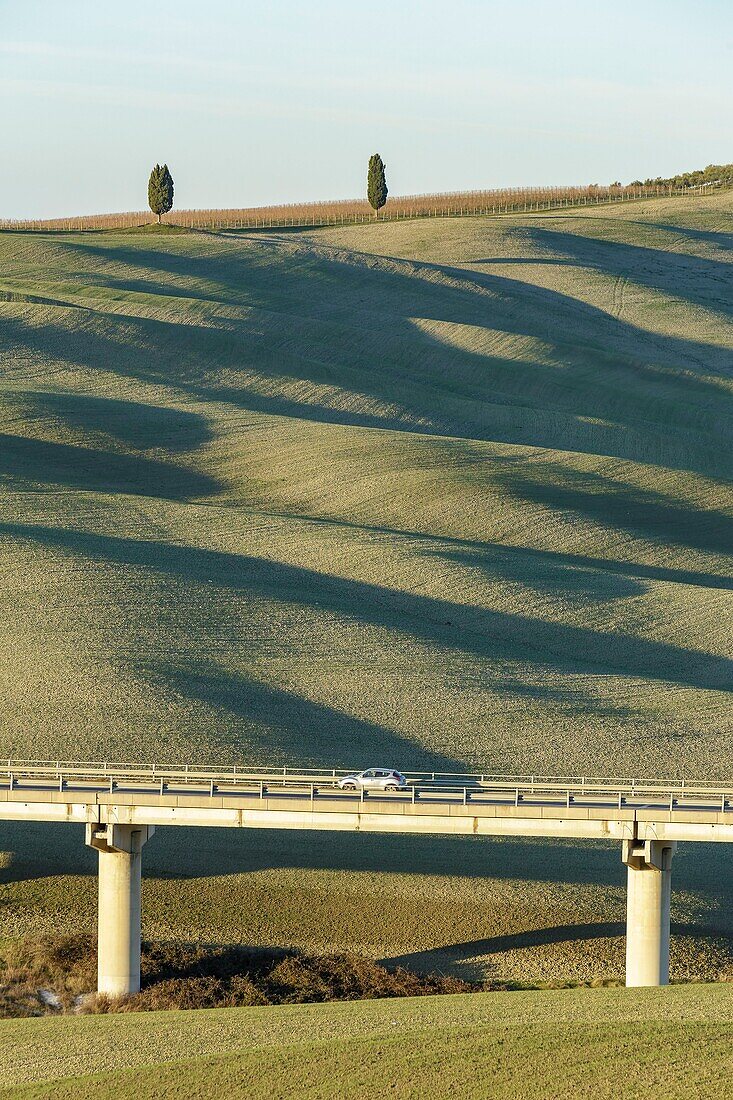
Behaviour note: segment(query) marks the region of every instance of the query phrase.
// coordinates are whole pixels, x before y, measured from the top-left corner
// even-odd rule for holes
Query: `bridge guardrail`
[[[288,768],[276,769],[233,767],[227,770],[186,766],[23,761],[6,758],[2,766],[12,791],[17,780],[54,782],[62,792],[71,782],[96,784],[111,792],[123,790],[132,783],[155,786],[162,796],[171,785],[183,785],[193,793],[253,793],[263,798],[271,786],[308,788],[312,799],[318,796],[318,787],[335,785],[340,777],[350,774],[346,769],[316,770]],[[408,775],[413,802],[430,795],[459,796],[466,805],[476,795],[492,793],[512,797],[517,806],[526,798],[548,796],[554,802],[564,800],[569,807],[576,798],[594,797],[622,807],[627,798],[667,801],[671,810],[681,799],[698,797],[719,802],[724,813],[733,801],[733,785],[677,781],[600,778],[491,775],[487,773],[464,773],[413,772]],[[254,786],[254,792],[245,789]]]
[[[191,781],[198,779],[238,780],[248,776],[278,779],[301,779],[305,781],[324,781],[341,778],[361,769],[335,768],[330,769],[286,766],[274,768],[256,766],[234,765],[229,768],[210,765],[100,761],[23,760],[4,758],[1,767],[6,773],[25,774],[52,774],[96,778],[101,775],[118,777],[172,776]],[[442,783],[447,780],[465,781],[470,780],[482,783],[533,784],[537,786],[547,784],[576,787],[614,787],[668,790],[672,788],[719,789],[724,785],[713,781],[691,783],[683,778],[643,778],[623,776],[553,776],[525,773],[419,771],[410,769],[404,771],[407,777],[416,781]]]

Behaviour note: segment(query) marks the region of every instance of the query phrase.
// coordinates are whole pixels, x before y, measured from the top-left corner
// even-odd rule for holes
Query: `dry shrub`
[[[538,987],[503,981],[471,982],[438,974],[418,974],[402,967],[390,968],[358,954],[311,955],[284,949],[263,950],[237,946],[213,947],[172,943],[144,944],[141,961],[142,991],[120,999],[90,992],[96,983],[96,943],[90,936],[46,936],[9,945],[0,959],[0,1017],[34,1016],[73,1012],[88,1014],[246,1006],[418,996]],[[50,990],[60,999],[57,1005],[44,1003],[40,990]],[[579,983],[558,982],[558,988]],[[590,984],[613,984],[599,981]]]
[[[129,1011],[146,1010],[209,1008],[220,1006],[225,1001],[226,985],[220,979],[210,976],[199,976],[182,979],[169,979],[157,982],[147,987],[139,994],[125,999],[124,1009]]]
[[[96,985],[96,943],[93,937],[85,935],[61,936],[49,934],[38,938],[10,942],[4,947],[0,956],[0,1018],[49,1015],[71,1010],[75,1006],[77,997]],[[58,1003],[44,1000],[42,991],[48,991],[58,999]]]
[[[370,959],[351,954],[339,955],[309,956],[292,954],[275,966],[268,976],[266,986],[272,1001],[276,1003],[294,1003],[388,997],[417,996],[432,993],[468,992],[479,988],[467,982],[437,975],[422,976],[401,968],[390,970]]]
[[[203,976],[163,980],[144,989],[138,994],[108,1004],[106,1011],[152,1011],[168,1009],[188,1009],[222,1007],[244,1007],[256,1005],[266,1005],[271,1003],[254,982],[245,975],[235,975],[225,980],[210,976]]]
[[[161,943],[145,943],[142,950],[141,967],[141,977],[143,986],[168,979],[186,979],[194,977],[215,977],[225,980],[244,974],[254,977],[267,973],[277,961],[288,956],[288,952],[278,949],[266,950],[235,946],[216,947],[165,942]]]
[[[41,1000],[36,987],[22,981],[9,981],[5,982],[6,976],[3,972],[0,976],[2,983],[0,987],[0,1018],[4,1019],[42,1016],[48,1014],[46,1007]]]
[[[245,975],[234,975],[230,982],[227,1006],[232,1007],[262,1006],[273,1003],[267,996],[263,990],[258,987],[252,979]]]
[[[40,982],[46,981],[51,985],[62,981],[84,989],[94,982],[96,975],[96,940],[91,936],[82,934],[63,936],[48,934],[34,939],[12,941],[4,948],[0,964],[3,969],[26,972]]]
[[[239,947],[207,947],[179,944],[145,944],[143,952],[141,971],[143,988],[139,994],[113,1000],[98,996],[87,999],[77,1010],[91,1013],[248,1006],[287,1003],[306,1003],[475,991],[486,987],[439,975],[420,976],[402,968],[392,970],[372,960],[356,955],[310,955],[284,950],[263,951]]]

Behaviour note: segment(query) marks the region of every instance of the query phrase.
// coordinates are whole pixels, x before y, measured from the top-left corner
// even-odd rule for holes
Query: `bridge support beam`
[[[140,987],[141,921],[141,857],[142,847],[155,830],[153,826],[103,825],[87,825],[87,843],[99,852],[98,897],[98,992],[114,997],[138,992]]]
[[[626,987],[668,985],[669,971],[671,877],[671,862],[676,846],[674,842],[628,840],[623,843],[623,861],[627,867]]]

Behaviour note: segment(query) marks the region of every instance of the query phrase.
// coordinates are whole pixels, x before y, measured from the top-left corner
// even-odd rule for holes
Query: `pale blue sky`
[[[0,0],[0,135],[3,153],[0,175],[0,217],[45,216],[145,208],[148,170],[156,160],[168,162],[176,182],[176,207],[224,207],[361,195],[369,153],[380,150],[387,164],[389,189],[395,194],[527,184],[622,181],[733,160],[733,2],[729,0],[410,0],[274,0],[258,3],[241,0],[124,0]]]

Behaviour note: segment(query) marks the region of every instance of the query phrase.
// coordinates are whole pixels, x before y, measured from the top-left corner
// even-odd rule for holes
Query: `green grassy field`
[[[497,993],[321,1005],[11,1021],[0,1021],[0,1061],[5,1075],[0,1097],[84,1099],[110,1095],[137,1099],[224,1096],[342,1098],[379,1096],[483,1099],[488,1096],[534,1100],[565,1095],[594,1098],[681,1098],[723,1095],[733,1070],[733,989],[723,985],[714,987],[672,987],[666,990],[570,990],[535,993]]]
[[[731,777],[732,614],[733,196],[723,195],[562,214],[390,224],[299,233],[0,234],[0,751],[4,756],[315,764],[709,778]],[[616,847],[543,842],[160,831],[145,850],[144,934],[151,937],[357,950],[414,965],[526,979],[621,974],[625,879]],[[0,836],[0,935],[91,929],[95,920],[93,861],[77,829],[3,825]],[[731,853],[700,846],[675,857],[673,976],[715,977],[733,967]]]

